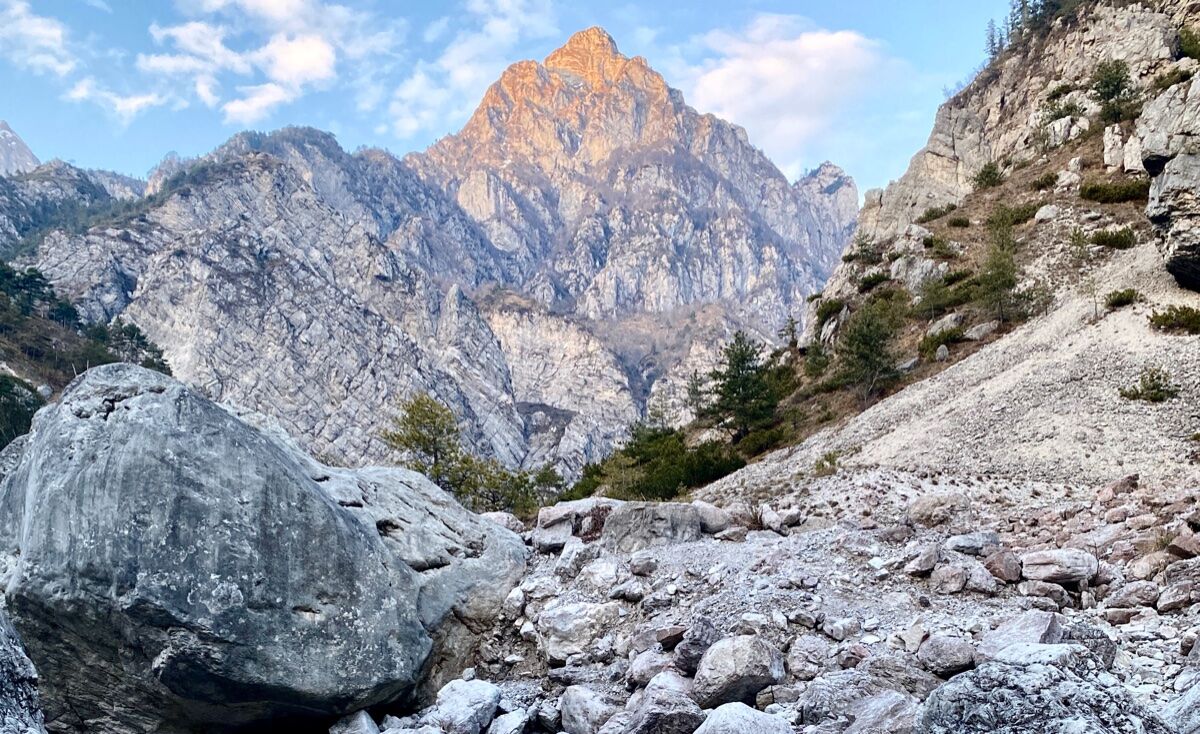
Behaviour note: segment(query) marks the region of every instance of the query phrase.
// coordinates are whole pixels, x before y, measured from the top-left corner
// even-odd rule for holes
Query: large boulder
[[[793,730],[789,723],[781,717],[760,712],[740,702],[735,702],[722,705],[713,710],[694,734],[791,734]]]
[[[1042,734],[1076,734],[1080,732],[1095,732],[1099,734],[1170,734],[1171,730],[1159,717],[1133,698],[1116,679],[1103,671],[1100,664],[1082,646],[1024,644],[1007,648],[999,659],[957,676],[933,692],[922,707],[918,730],[924,734],[993,734],[997,732],[1038,732]]]
[[[130,732],[199,729],[210,731],[282,717],[339,715],[407,695],[436,661],[435,640],[452,646],[459,636],[446,631],[481,623],[523,571],[524,548],[517,536],[468,512],[423,477],[404,470],[327,468],[303,454],[279,431],[258,429],[167,376],[124,364],[90,370],[66,389],[58,403],[39,412],[21,459],[0,486],[0,551],[12,568],[7,589],[11,617],[41,675],[43,703],[52,730],[88,729]]]
[[[23,649],[19,638],[2,609],[0,609],[0,732],[16,734],[44,734],[42,713],[39,705],[37,673]]]
[[[1087,551],[1071,548],[1030,551],[1021,556],[1023,578],[1059,584],[1089,581],[1098,571],[1098,559]]]
[[[768,642],[755,635],[741,635],[719,641],[707,650],[700,662],[693,681],[692,696],[701,707],[709,708],[732,702],[752,702],[757,693],[769,686],[781,682],[785,674],[784,659],[782,653]]]
[[[605,523],[601,541],[614,552],[631,553],[651,547],[698,540],[703,537],[703,525],[701,513],[695,506],[689,504],[637,502],[624,504],[612,511]]]

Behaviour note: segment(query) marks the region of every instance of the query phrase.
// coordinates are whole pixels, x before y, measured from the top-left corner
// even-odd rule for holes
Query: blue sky
[[[142,176],[170,150],[188,156],[204,153],[241,129],[267,130],[295,123],[333,130],[344,147],[380,146],[399,154],[420,149],[462,125],[490,83],[514,60],[545,57],[574,31],[597,24],[606,28],[626,55],[643,55],[702,112],[713,112],[747,128],[751,138],[792,178],[827,159],[844,166],[865,188],[882,185],[902,173],[910,156],[924,143],[943,92],[969,76],[980,63],[986,20],[1004,15],[1005,0],[892,0],[700,2],[552,2],[548,0],[460,0],[445,3],[410,0],[159,0],[0,0],[0,113],[40,156]]]

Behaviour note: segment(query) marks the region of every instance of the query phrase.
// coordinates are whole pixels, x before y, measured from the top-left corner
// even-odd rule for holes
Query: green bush
[[[1122,60],[1107,60],[1099,63],[1092,76],[1091,85],[1093,91],[1101,102],[1107,102],[1117,100],[1129,94],[1132,89],[1132,82],[1128,63]]]
[[[865,276],[861,278],[858,284],[858,291],[861,293],[867,293],[886,281],[890,280],[890,276],[886,272],[879,271]]]
[[[1193,71],[1178,68],[1174,68],[1169,71],[1163,73],[1156,77],[1152,84],[1152,88],[1156,91],[1161,92],[1166,90],[1175,85],[1189,81],[1193,78]]]
[[[989,162],[982,167],[974,176],[972,180],[976,190],[988,189],[998,186],[1004,182],[1004,175],[999,165],[995,162]]]
[[[1012,207],[1002,204],[997,206],[987,220],[987,225],[992,229],[1014,227],[1029,221],[1033,218],[1041,205],[1035,202]]]
[[[1086,117],[1086,111],[1078,102],[1072,101],[1067,102],[1059,101],[1045,103],[1042,108],[1041,121],[1043,125],[1061,119],[1069,117]]]
[[[821,302],[816,309],[816,316],[818,324],[823,324],[832,318],[836,317],[845,308],[845,302],[841,299],[828,299]]]
[[[822,455],[814,464],[812,475],[815,477],[822,477],[831,476],[837,473],[840,454],[835,451],[830,451]]]
[[[946,239],[935,235],[932,235],[924,238],[923,245],[933,258],[943,260],[949,260],[957,258],[958,254],[950,245]]]
[[[1031,181],[1030,188],[1036,191],[1044,191],[1053,188],[1057,182],[1057,174],[1053,172],[1049,172]]]
[[[971,224],[970,219],[964,216],[956,216],[947,220],[947,226],[954,228],[969,228]]]
[[[1046,98],[1046,102],[1051,103],[1058,101],[1075,90],[1074,86],[1068,83],[1062,83],[1051,89],[1048,93]]]
[[[923,224],[931,222],[941,218],[957,209],[957,204],[950,203],[943,206],[929,208],[917,219],[917,223]]]
[[[1182,56],[1195,59],[1200,59],[1200,33],[1188,27],[1184,27],[1179,30],[1180,51]]]
[[[1173,384],[1170,374],[1165,370],[1156,366],[1150,366],[1143,369],[1140,375],[1138,386],[1130,388],[1123,388],[1119,391],[1122,398],[1133,400],[1139,400],[1154,403],[1160,403],[1177,397],[1179,393],[1179,388]]]
[[[1152,327],[1163,331],[1184,333],[1192,335],[1200,334],[1200,310],[1192,307],[1172,305],[1162,312],[1156,311],[1151,314],[1150,321]]]
[[[1136,245],[1137,239],[1135,231],[1129,226],[1118,230],[1100,230],[1093,233],[1090,238],[1090,242],[1095,245],[1112,249],[1123,250],[1130,249]]]
[[[1141,299],[1141,295],[1136,289],[1128,288],[1129,289],[1116,290],[1109,292],[1105,298],[1105,304],[1107,308],[1114,310],[1132,305],[1136,303]]]
[[[1141,113],[1144,104],[1138,99],[1130,97],[1104,102],[1101,107],[1099,115],[1100,120],[1107,125],[1116,124],[1137,119]]]
[[[1110,182],[1099,180],[1086,181],[1081,185],[1080,192],[1081,198],[1099,203],[1110,204],[1128,202],[1147,202],[1149,195],[1150,184],[1149,180],[1136,180]]]

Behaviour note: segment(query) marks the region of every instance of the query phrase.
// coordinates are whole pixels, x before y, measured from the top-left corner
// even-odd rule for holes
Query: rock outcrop
[[[22,647],[21,641],[4,611],[0,609],[0,732],[15,734],[45,734],[37,687],[38,677],[33,665]]]
[[[450,628],[484,625],[523,570],[525,553],[516,535],[465,511],[424,478],[405,470],[343,470],[324,466],[302,454],[279,433],[257,430],[194,391],[163,375],[125,364],[93,369],[69,386],[58,403],[40,412],[17,464],[0,487],[0,516],[10,612],[39,673],[50,730],[203,731],[279,718],[341,714],[406,695],[454,651],[434,650],[435,643],[462,645],[461,632]]]
[[[40,163],[38,159],[19,136],[12,129],[6,121],[0,119],[0,176],[6,176],[16,173],[24,173],[37,168]]]

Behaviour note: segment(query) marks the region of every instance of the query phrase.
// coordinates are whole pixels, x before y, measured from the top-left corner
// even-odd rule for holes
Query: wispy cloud
[[[460,30],[452,36],[433,61],[417,63],[410,74],[394,90],[389,108],[392,131],[398,138],[409,138],[419,133],[444,132],[460,124],[475,106],[488,86],[514,58],[514,51],[524,42],[559,35],[554,7],[550,0],[467,0],[462,17],[455,20]],[[445,29],[433,28],[436,24],[426,29],[426,40],[433,42],[442,36]]]
[[[759,15],[744,28],[733,30],[714,30],[697,39],[692,48],[700,50],[700,61],[676,68],[678,81],[693,106],[746,127],[753,142],[760,146],[792,177],[797,176],[812,146],[842,120],[847,108],[887,78],[898,62],[886,56],[880,44],[857,32],[826,30],[797,15]]]
[[[29,3],[22,0],[0,0],[0,53],[12,63],[35,73],[63,77],[76,68],[78,61],[68,45],[68,30],[64,24],[53,18],[38,15],[33,12]]]
[[[76,102],[93,102],[110,112],[124,125],[128,125],[132,120],[147,109],[167,104],[169,98],[157,93],[146,93],[123,95],[99,85],[92,77],[86,77],[73,85],[64,95],[66,99]]]

